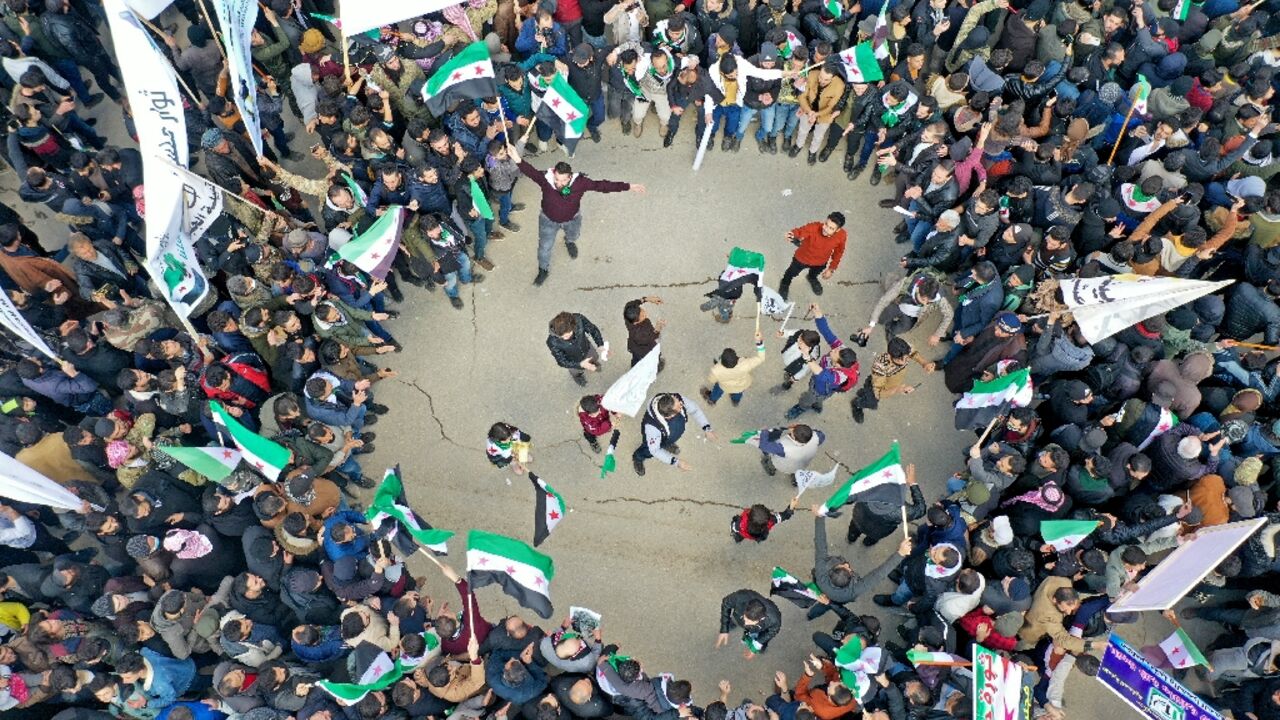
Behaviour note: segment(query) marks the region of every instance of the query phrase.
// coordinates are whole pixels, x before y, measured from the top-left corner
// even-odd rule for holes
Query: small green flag
[[[746,444],[748,440],[759,435],[759,430],[753,430],[751,431],[745,431],[737,438],[730,440],[730,444]]]
[[[494,215],[492,209],[483,191],[480,187],[476,179],[473,177],[469,178],[471,197],[473,204],[481,217],[487,220],[494,220]]]

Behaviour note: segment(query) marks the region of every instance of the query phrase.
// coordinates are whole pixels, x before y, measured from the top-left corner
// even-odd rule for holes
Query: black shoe
[[[633,458],[633,468],[635,472],[638,476],[644,476],[646,471],[645,470],[643,462],[639,460]]]
[[[464,303],[459,296],[454,296],[449,298],[451,305],[456,309],[463,309]]]
[[[576,374],[572,374],[571,376],[576,384],[584,387],[588,384],[584,373],[578,373]]]
[[[783,301],[787,301],[789,292],[789,284],[782,284],[779,288],[779,294]]]
[[[730,398],[732,406],[737,407],[740,405],[741,400],[738,398],[734,398],[731,396]]]
[[[851,172],[857,159],[852,155],[847,153],[842,164],[842,170],[847,173]]]
[[[741,147],[742,138],[735,136],[732,147],[731,148],[732,152],[736,153],[740,151]]]
[[[819,161],[825,163],[829,158],[832,152],[831,148],[825,148],[819,152],[818,159]]]
[[[568,254],[571,259],[575,259],[578,257],[579,253],[576,243],[566,243],[566,247]]]
[[[359,435],[359,439],[363,441],[366,445],[372,443],[376,438],[376,432],[368,432],[362,431]],[[365,425],[367,428],[368,424],[366,421]]]
[[[907,233],[907,227],[905,221],[901,221],[894,227],[892,232],[899,235]]]
[[[396,286],[388,286],[386,291],[393,302],[399,303],[404,301],[404,297],[402,291]]]
[[[761,154],[768,154],[768,145],[766,140],[757,138],[757,143],[758,149]]]
[[[94,107],[101,103],[105,98],[105,93],[93,93],[82,100],[82,104],[86,110]]]
[[[358,455],[373,453],[376,449],[373,443],[365,443],[364,445],[353,450],[352,453]],[[367,487],[373,487],[371,485]]]
[[[882,174],[877,168],[872,174],[869,179],[870,185],[875,186],[879,185],[882,178]]]
[[[674,142],[675,133],[670,131],[664,135],[663,140],[663,147],[668,148],[672,146]]]
[[[729,152],[733,147],[734,136],[730,135],[725,135],[721,143],[720,151]]]
[[[776,155],[778,151],[778,145],[776,136],[770,136],[766,142],[768,153],[771,154]]]
[[[366,413],[364,424],[365,427],[369,427],[377,424],[379,415],[374,414]]]
[[[856,180],[858,178],[865,168],[865,166],[861,165],[857,165],[847,171],[847,176],[850,181]]]
[[[589,126],[588,131],[591,141],[598,144],[601,140],[601,136],[598,129]]]
[[[807,159],[807,164],[811,166],[815,165],[817,161],[817,153],[809,152]]]
[[[864,409],[855,403],[851,407],[853,420],[859,424],[863,423],[865,418]]]
[[[760,461],[763,468],[767,475],[771,476],[775,476],[777,473],[776,467],[769,456],[763,454]]]
[[[374,488],[378,483],[372,478],[359,474],[348,478],[350,482],[362,488]]]
[[[544,268],[540,268],[533,282],[534,286],[542,286],[549,274],[548,270]]]
[[[874,605],[875,604],[882,607],[896,607],[898,606],[894,603],[890,594],[876,594],[873,598]]]
[[[823,293],[823,288],[821,284],[817,279],[810,277],[808,280],[813,293],[818,296],[821,296]]]
[[[368,411],[380,415],[384,414],[390,411],[388,407],[382,404],[376,403],[370,403],[367,405]]]
[[[878,543],[879,539],[868,536],[863,538],[862,543],[863,547],[872,547]]]
[[[699,392],[701,396],[709,405],[714,406],[716,405],[716,401],[711,398],[711,392],[708,388],[702,387],[704,388],[700,388]]]
[[[861,532],[849,532],[847,534],[846,541],[851,544],[857,541],[861,536]]]
[[[499,222],[500,226],[510,232],[515,233],[520,231],[521,227],[519,224],[512,220],[508,220],[506,223]]]
[[[787,153],[789,158],[797,158],[801,151],[801,147],[793,145]]]
[[[881,208],[885,208],[887,209],[895,207],[897,205],[897,201],[893,198],[887,198],[879,201],[878,203]]]
[[[672,444],[662,446],[662,448],[673,455],[679,455],[681,450],[678,444]]]
[[[631,134],[632,130],[632,124],[630,119],[625,118],[621,120],[621,128],[623,135],[627,135]]]
[[[589,447],[596,453],[601,453],[601,446],[599,442],[596,438],[593,437],[588,440]]]

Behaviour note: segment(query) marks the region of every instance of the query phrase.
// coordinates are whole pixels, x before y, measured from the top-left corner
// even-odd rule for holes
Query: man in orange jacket
[[[818,720],[836,720],[858,710],[858,702],[850,688],[842,683],[839,671],[831,661],[810,656],[804,663],[804,675],[797,681],[793,694],[794,699],[801,702],[809,707]],[[818,687],[811,687],[817,672],[822,672],[824,683]],[[785,676],[775,679],[785,684]]]
[[[788,299],[791,281],[803,271],[808,270],[808,281],[815,295],[822,295],[823,288],[818,278],[829,279],[837,268],[844,253],[847,235],[844,229],[845,217],[841,212],[833,212],[822,222],[812,222],[787,232],[786,238],[797,246],[790,265],[784,273],[778,292],[784,300]]]

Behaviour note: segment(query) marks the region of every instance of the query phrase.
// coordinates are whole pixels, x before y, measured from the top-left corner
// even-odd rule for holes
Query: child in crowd
[[[500,469],[511,465],[518,476],[526,471],[526,463],[530,462],[530,450],[531,436],[509,423],[499,422],[492,425],[488,433],[486,444],[486,453],[490,462]]]
[[[746,540],[751,540],[757,542],[765,541],[774,527],[778,524],[792,517],[799,498],[792,499],[787,508],[780,512],[775,512],[762,504],[756,504],[744,509],[731,519],[730,532],[736,544]]]
[[[613,431],[613,414],[601,405],[602,395],[585,395],[577,404],[576,411],[583,430],[583,435],[594,452],[599,453],[601,449],[599,438]]]

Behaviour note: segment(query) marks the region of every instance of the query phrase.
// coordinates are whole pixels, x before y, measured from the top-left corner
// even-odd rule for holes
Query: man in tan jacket
[[[758,331],[755,335],[756,353],[754,357],[743,359],[731,348],[726,348],[722,353],[719,361],[712,368],[706,381],[713,387],[700,389],[701,396],[713,407],[724,394],[729,394],[732,403],[735,407],[740,403],[744,393],[752,384],[752,372],[765,361],[765,350],[762,336]]]
[[[1018,633],[1018,649],[1031,649],[1044,637],[1048,635],[1059,649],[1074,654],[1086,653],[1092,647],[1091,642],[1069,634],[1064,621],[1079,609],[1081,603],[1079,595],[1071,586],[1071,578],[1061,577],[1050,577],[1045,580],[1035,592],[1032,606],[1027,613],[1022,627]]]
[[[819,150],[824,147],[828,131],[838,112],[837,105],[845,90],[845,81],[840,76],[841,70],[838,60],[831,58],[820,68],[809,72],[806,92],[800,96],[798,113],[799,121],[793,146],[788,154],[793,158],[799,155],[812,128],[813,135],[808,154],[808,164],[813,165],[817,163]],[[829,157],[830,151],[823,150],[823,161]]]

